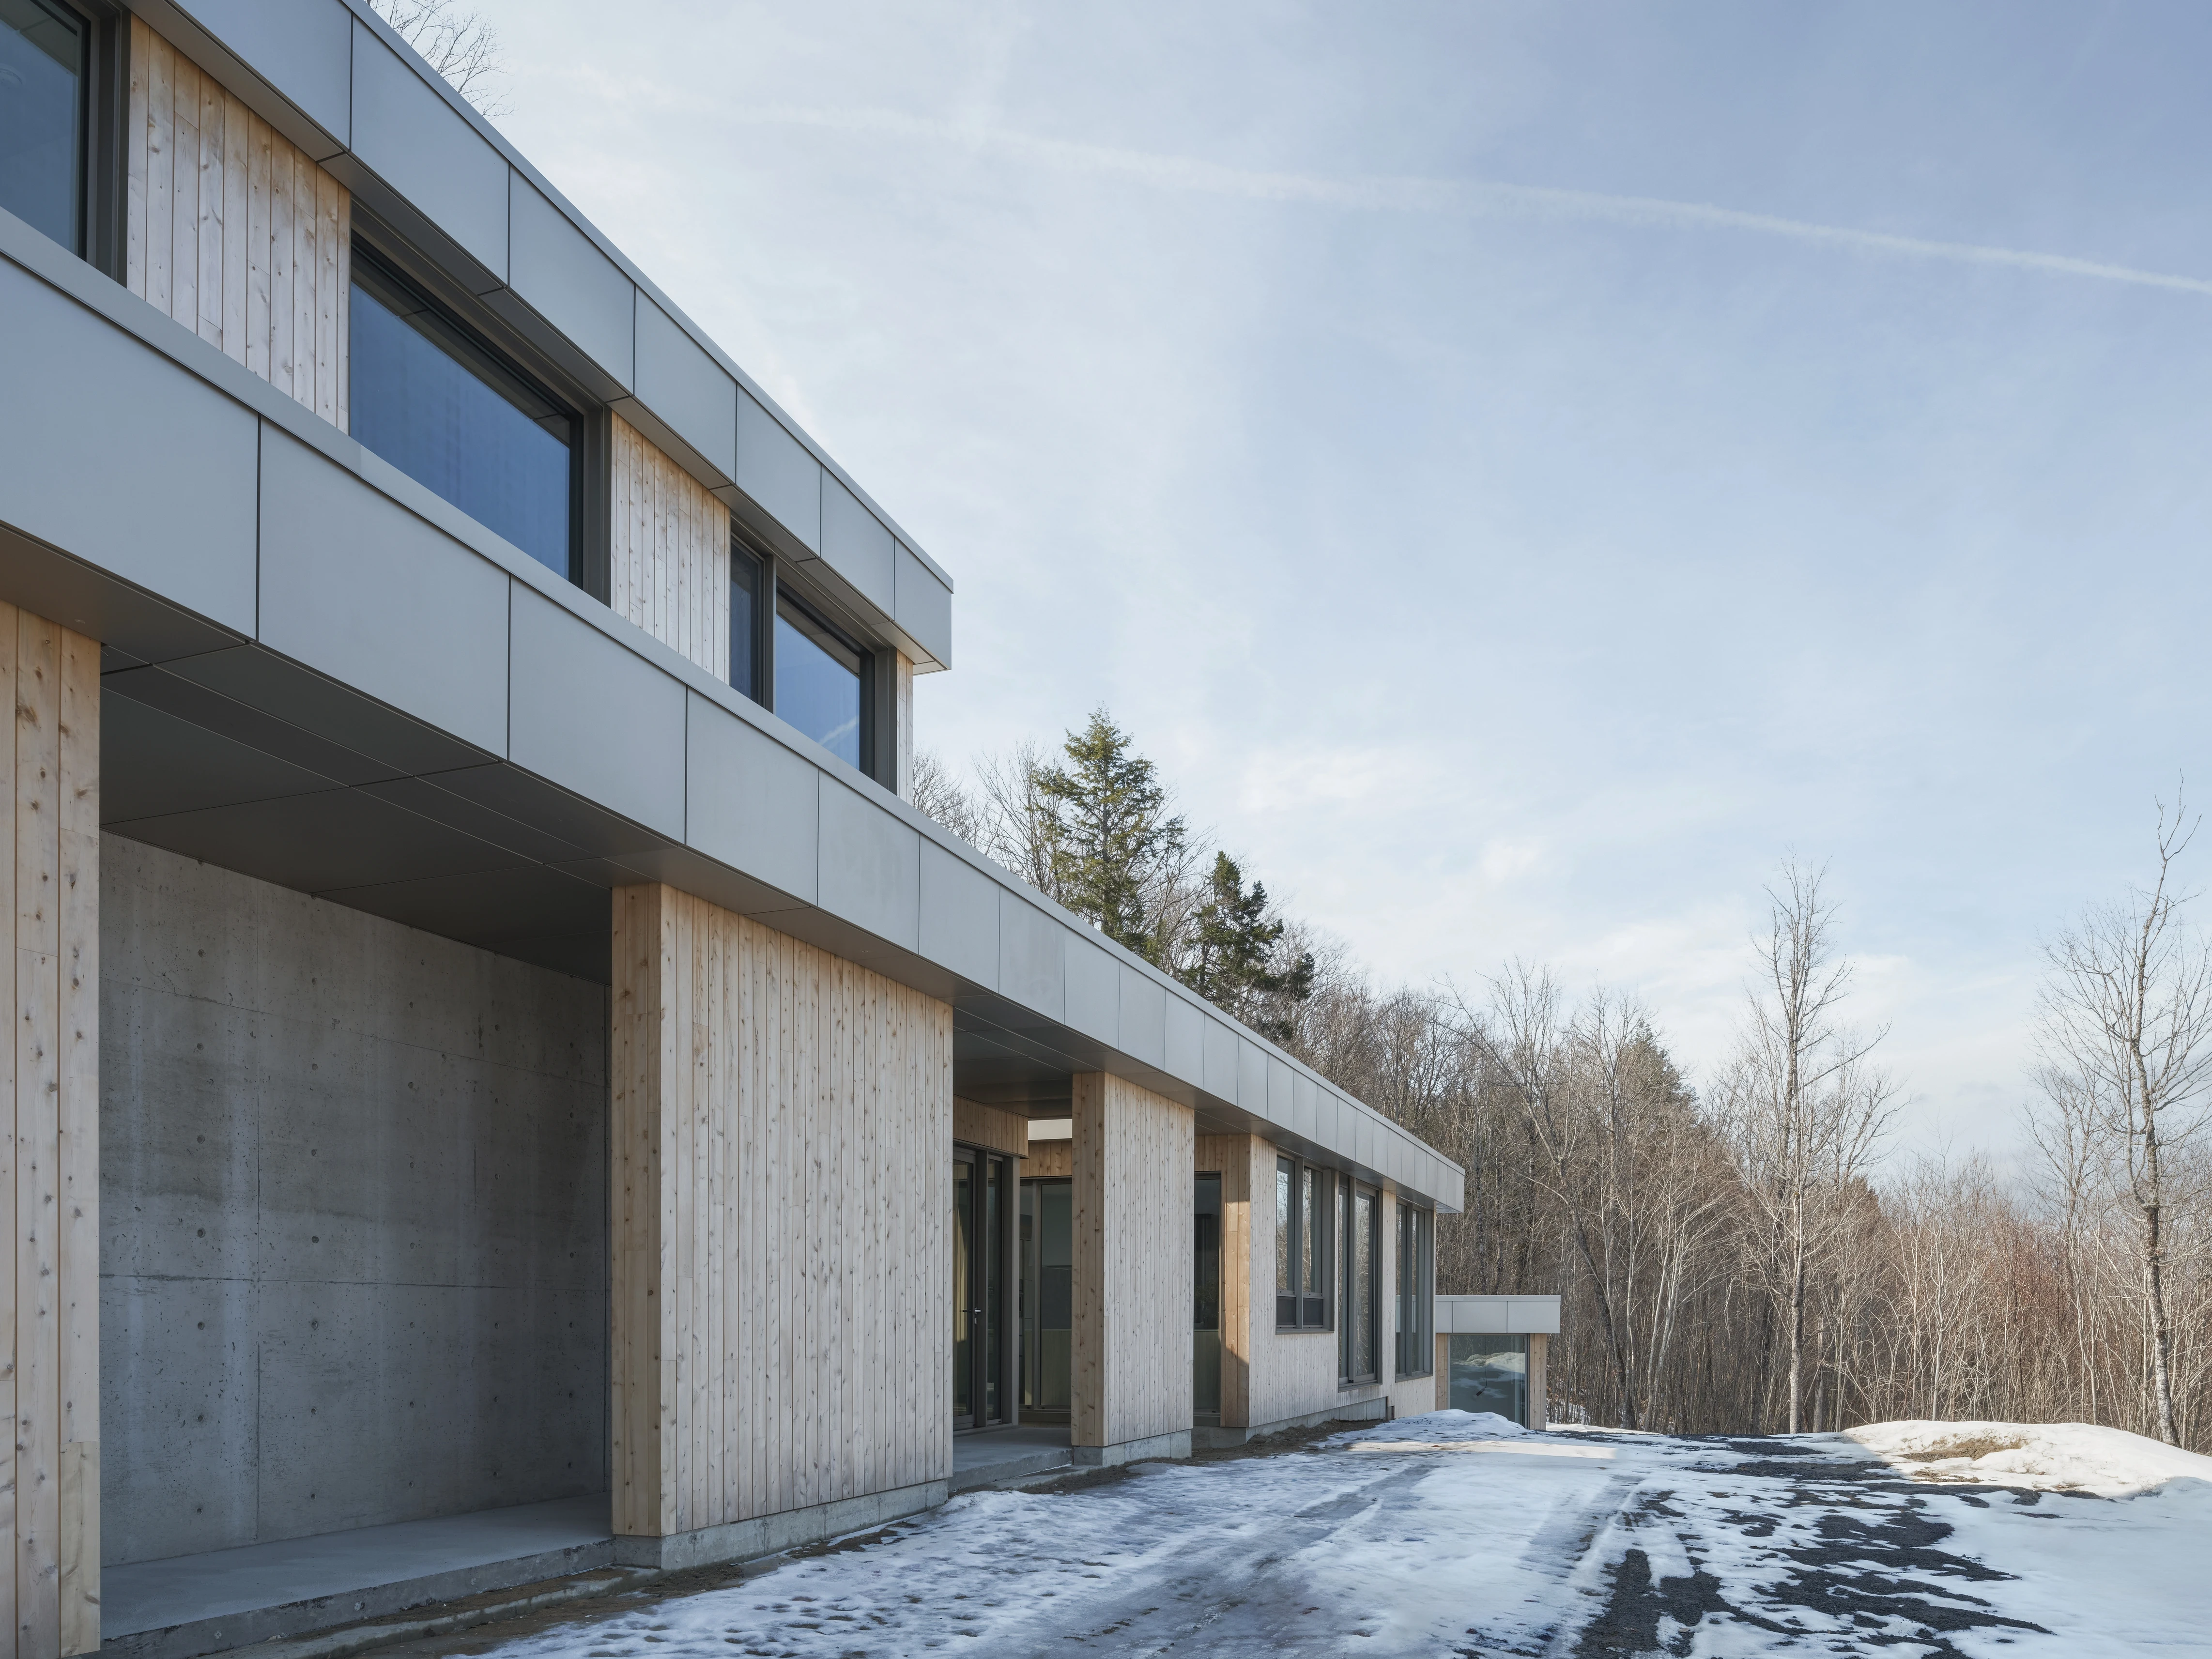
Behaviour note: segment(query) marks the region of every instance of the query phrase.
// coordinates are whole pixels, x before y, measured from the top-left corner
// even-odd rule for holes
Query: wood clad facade
[[[730,670],[730,516],[725,506],[630,425],[612,416],[609,449],[612,472],[609,573],[609,606],[714,676],[726,681]]]
[[[125,173],[125,287],[343,431],[349,427],[347,371],[349,319],[351,205],[346,188],[135,16],[131,22]]]
[[[10,605],[0,604],[0,676],[13,687],[15,717],[4,757],[12,805],[10,858],[0,860],[14,920],[15,949],[7,962],[15,1014],[5,1175],[0,1191],[12,1244],[13,1273],[5,1277],[9,1340],[0,1391],[15,1426],[10,1487],[0,1507],[11,1566],[0,1578],[20,1656],[88,1653],[100,1646],[100,1580],[98,1097],[99,644]]]
[[[1273,1152],[1266,1144],[1249,1135],[1198,1136],[1195,1144],[1195,1170],[1220,1175],[1222,1210],[1220,1255],[1222,1342],[1220,1423],[1225,1426],[1249,1427],[1252,1363],[1255,1353],[1254,1286],[1261,1265],[1254,1253],[1254,1194],[1272,1201]],[[1270,1278],[1260,1285],[1270,1326],[1273,1319],[1272,1243],[1266,1264]]]
[[[654,884],[615,892],[611,1048],[612,1462],[615,1532],[661,1538],[947,1478],[951,1469],[949,1151],[951,1137],[951,1018],[946,1005],[704,901]]]
[[[1029,1120],[1024,1115],[956,1098],[954,1105],[953,1138],[956,1141],[1020,1158],[1027,1156]],[[1024,1170],[1025,1176],[1033,1172]]]
[[[1071,1442],[1077,1447],[1108,1447],[1189,1430],[1193,1422],[1193,1340],[1192,1336],[1194,1116],[1193,1110],[1109,1073],[1082,1073],[1073,1079]]]

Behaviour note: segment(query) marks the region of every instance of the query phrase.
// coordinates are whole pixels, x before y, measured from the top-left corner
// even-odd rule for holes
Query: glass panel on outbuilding
[[[0,0],[0,206],[73,252],[79,247],[80,161],[82,146],[82,86],[87,40],[83,22],[64,8],[38,0]]]
[[[1453,1334],[1449,1339],[1449,1405],[1455,1410],[1493,1413],[1526,1427],[1528,1421],[1528,1338],[1524,1335]]]

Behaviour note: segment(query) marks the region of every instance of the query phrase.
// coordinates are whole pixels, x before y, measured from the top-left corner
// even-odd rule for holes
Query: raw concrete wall
[[[101,844],[102,1554],[115,1565],[606,1489],[605,1006],[602,988],[110,836]]]

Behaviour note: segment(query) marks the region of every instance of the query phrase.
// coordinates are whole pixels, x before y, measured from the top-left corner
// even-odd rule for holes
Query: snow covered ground
[[[1207,1464],[1144,1466],[1124,1480],[1066,1492],[975,1493],[859,1547],[806,1559],[723,1590],[640,1604],[495,1649],[501,1656],[903,1656],[943,1651],[994,1659],[1044,1654],[1598,1655],[2173,1656],[2212,1654],[2212,1462],[2118,1432],[2076,1425],[1898,1424],[1834,1435],[1724,1440],[1566,1431],[1532,1436],[1497,1417],[1444,1412],[1338,1437],[1311,1449]]]

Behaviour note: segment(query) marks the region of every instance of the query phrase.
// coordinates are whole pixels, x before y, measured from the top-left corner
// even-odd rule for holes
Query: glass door
[[[1030,1179],[1021,1182],[1020,1257],[1020,1407],[1024,1419],[1066,1421],[1070,1409],[1072,1320],[1072,1182],[1066,1179]]]
[[[951,1225],[953,1288],[953,1415],[955,1428],[979,1427],[1007,1419],[1007,1257],[1012,1240],[1010,1191],[1012,1161],[1004,1156],[967,1147],[954,1148]]]
[[[1200,1174],[1195,1176],[1194,1254],[1194,1413],[1198,1420],[1218,1423],[1221,1406],[1222,1315],[1221,1278],[1222,1211],[1220,1174]]]

